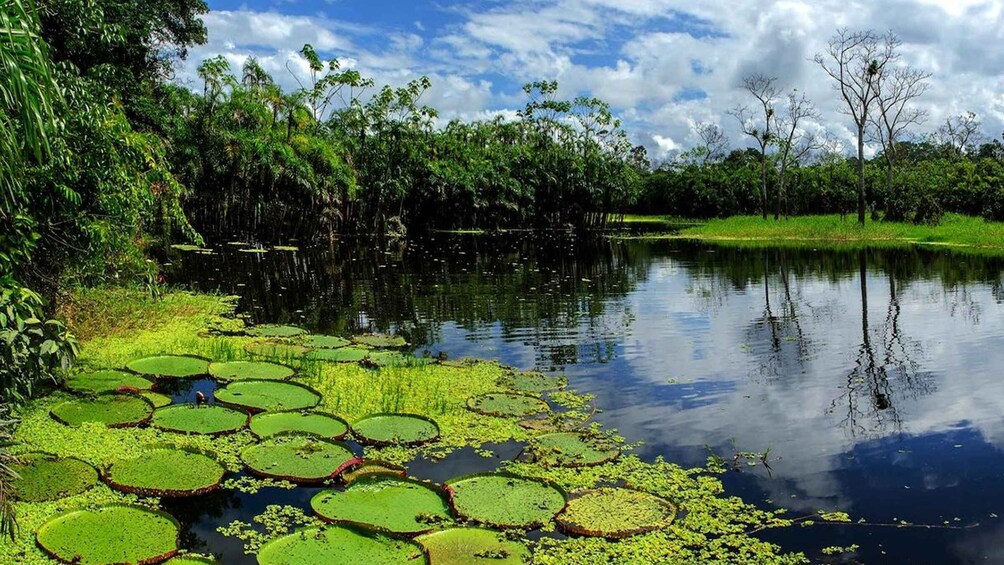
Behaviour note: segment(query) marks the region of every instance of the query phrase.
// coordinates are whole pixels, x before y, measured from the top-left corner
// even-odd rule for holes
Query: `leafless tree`
[[[972,154],[983,141],[982,128],[982,122],[974,112],[967,112],[960,115],[948,118],[944,124],[940,127],[937,133],[937,139],[941,145],[951,150],[952,154],[957,157]]]
[[[701,139],[703,154],[702,162],[717,162],[724,158],[729,145],[729,140],[721,127],[714,123],[706,122],[699,122],[694,126],[694,130]]]
[[[785,192],[785,184],[786,174],[790,166],[799,164],[813,151],[821,147],[821,143],[813,133],[804,129],[804,122],[808,119],[818,119],[819,116],[810,100],[803,94],[799,95],[795,90],[788,94],[786,107],[776,120],[778,152],[778,186],[776,192],[776,199],[775,220],[779,219],[782,212],[782,203]]]
[[[777,85],[777,78],[757,73],[744,76],[741,87],[756,99],[755,109],[745,105],[739,106],[730,113],[738,120],[743,133],[755,139],[760,149],[762,213],[763,219],[768,219],[767,170],[768,160],[767,149],[775,139],[775,127],[776,118],[774,106],[780,94],[780,90]]]
[[[858,199],[858,222],[864,225],[866,208],[865,195],[864,154],[865,131],[879,95],[879,85],[891,64],[899,56],[897,51],[900,41],[892,32],[880,35],[872,31],[853,32],[841,28],[830,41],[826,52],[815,55],[814,61],[835,81],[835,85],[846,105],[844,112],[851,117],[855,125],[857,135]]]
[[[877,111],[873,112],[869,117],[875,137],[881,144],[886,165],[886,177],[887,189],[891,195],[894,169],[897,158],[897,141],[910,126],[923,123],[927,117],[927,112],[910,106],[911,102],[924,94],[929,87],[927,80],[932,76],[928,72],[906,66],[899,66],[888,70],[877,84],[878,95],[876,99]]]

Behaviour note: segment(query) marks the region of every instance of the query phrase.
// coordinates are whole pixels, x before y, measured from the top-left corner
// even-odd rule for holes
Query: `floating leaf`
[[[549,522],[565,505],[565,495],[559,488],[546,482],[502,473],[484,473],[459,477],[448,482],[447,485],[451,492],[451,502],[457,515],[465,519],[503,528],[533,528]]]
[[[308,332],[304,329],[299,327],[287,325],[260,325],[247,328],[246,333],[251,336],[273,338],[286,338],[304,335]]]
[[[621,450],[608,440],[601,438],[592,437],[586,434],[571,432],[558,432],[535,437],[533,441],[533,452],[539,462],[547,466],[570,467],[598,465],[612,460],[619,456]]]
[[[146,391],[139,394],[150,401],[155,408],[161,408],[172,404],[173,401],[171,397],[160,393]]]
[[[522,565],[529,562],[530,553],[526,546],[518,542],[509,540],[498,532],[480,528],[452,528],[425,534],[414,539],[424,547],[429,558],[430,565]]]
[[[89,422],[102,423],[109,427],[126,427],[139,425],[148,422],[153,413],[154,409],[150,401],[142,397],[129,395],[109,395],[105,394],[92,399],[83,399],[67,401],[57,405],[51,409],[50,413],[53,418],[62,423],[71,426],[77,426]]]
[[[342,478],[346,484],[350,484],[357,480],[370,475],[379,475],[405,477],[407,473],[405,468],[399,465],[385,461],[379,460],[363,460],[351,469],[342,473]]]
[[[166,431],[189,434],[208,435],[220,435],[235,432],[245,427],[248,421],[247,413],[218,405],[208,405],[198,406],[194,404],[186,404],[157,409],[154,413],[152,420],[153,426]]]
[[[549,411],[548,405],[541,399],[533,395],[514,393],[487,393],[473,397],[468,400],[468,408],[476,412],[487,415],[507,417],[522,417]]]
[[[250,446],[242,452],[241,457],[246,466],[256,475],[300,483],[318,483],[334,477],[349,463],[354,459],[354,454],[346,445],[313,437],[299,436],[277,436],[260,444]]]
[[[580,535],[613,538],[623,538],[667,527],[673,522],[677,510],[672,503],[654,495],[632,489],[607,487],[579,492],[571,498],[566,507],[557,517],[557,521],[563,530]]]
[[[369,415],[352,425],[353,435],[362,443],[377,445],[415,445],[427,443],[438,439],[440,432],[438,425],[432,420],[423,416],[411,414],[387,413]]]
[[[40,502],[56,500],[80,494],[88,490],[98,482],[98,473],[90,464],[75,458],[61,458],[40,452],[17,456],[18,463],[11,464],[10,468],[18,476],[12,482],[14,497],[18,500],[26,502]]]
[[[356,529],[343,526],[331,526],[319,528],[311,528],[293,533],[266,543],[258,553],[258,565],[332,565],[341,564],[364,565],[381,565],[421,563],[423,555],[420,547],[409,541],[393,539],[385,536],[360,532]]]
[[[296,383],[273,381],[245,380],[233,382],[214,392],[217,401],[223,403],[244,408],[254,412],[267,411],[299,410],[313,408],[321,401],[321,395],[317,391],[307,386]]]
[[[320,361],[348,363],[349,362],[357,362],[374,353],[372,350],[355,347],[343,347],[335,349],[319,349],[311,351],[306,354],[306,358],[311,360]]]
[[[250,343],[245,346],[245,350],[249,353],[256,356],[272,359],[285,360],[297,360],[305,357],[313,350],[301,345],[273,342],[261,342],[259,343]]]
[[[209,360],[201,357],[185,355],[162,355],[143,358],[129,362],[126,366],[129,370],[139,374],[159,378],[163,377],[176,378],[194,378],[208,375]]]
[[[351,341],[341,337],[324,335],[309,335],[303,340],[304,345],[315,348],[326,349],[335,349],[345,347],[350,345]]]
[[[104,479],[111,487],[121,491],[145,496],[168,497],[183,497],[201,495],[219,488],[226,470],[219,462],[203,454],[177,449],[158,448],[146,451],[137,458],[118,461],[110,465],[104,474]]]
[[[126,505],[108,505],[91,510],[79,510],[60,515],[43,524],[37,531],[37,543],[48,555],[65,563],[73,563],[79,565],[105,565],[113,563],[158,563],[178,553],[178,539],[180,527],[177,521],[166,513],[143,507]]]
[[[109,392],[114,392],[123,387],[139,391],[148,391],[153,387],[153,382],[139,375],[124,371],[111,369],[91,372],[80,373],[70,376],[65,383],[66,388],[74,392],[82,393],[99,394]]]
[[[401,336],[382,334],[367,334],[363,335],[353,336],[352,341],[357,344],[377,348],[402,348],[408,345],[407,340]]]
[[[230,381],[251,379],[264,380],[285,380],[295,375],[295,370],[288,366],[275,363],[256,361],[234,361],[221,363],[210,363],[209,372],[212,377],[224,381]]]
[[[172,558],[165,562],[164,565],[218,565],[218,562],[211,558],[205,557],[184,555],[180,555]]]
[[[539,372],[515,372],[501,378],[498,384],[503,387],[522,392],[536,393],[564,389],[567,385],[567,379],[562,376],[549,376]]]
[[[332,415],[319,412],[290,411],[286,412],[269,412],[258,414],[251,419],[250,426],[252,433],[261,438],[265,438],[284,433],[303,433],[330,439],[340,439],[345,436],[349,428],[347,423],[342,419]]]
[[[437,525],[450,519],[448,506],[440,493],[433,485],[415,480],[383,475],[370,475],[355,481],[343,491],[325,490],[311,498],[311,506],[317,515],[326,521],[342,524],[350,524],[387,533],[412,535],[433,530]]]

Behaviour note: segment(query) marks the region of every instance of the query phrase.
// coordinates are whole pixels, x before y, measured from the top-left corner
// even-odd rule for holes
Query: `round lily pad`
[[[180,449],[159,448],[146,451],[138,458],[118,461],[110,465],[102,477],[111,487],[121,491],[146,496],[169,497],[181,497],[201,495],[219,488],[226,471],[222,464],[205,455]]]
[[[480,528],[452,528],[422,535],[414,540],[424,547],[428,556],[430,565],[522,565],[528,562],[530,553],[526,546],[518,542],[507,539],[498,532]]]
[[[214,392],[217,402],[245,408],[253,412],[268,411],[299,410],[313,408],[321,401],[321,394],[311,388],[301,384],[277,381],[247,380],[234,382]]]
[[[666,500],[651,494],[631,489],[607,487],[584,491],[571,498],[566,507],[557,517],[558,524],[565,531],[580,535],[613,538],[623,538],[667,527],[673,522],[676,514],[676,507]]]
[[[208,375],[209,360],[201,357],[185,355],[160,355],[135,360],[127,364],[126,368],[136,373],[157,378],[165,377],[170,378],[192,378]]]
[[[377,350],[371,352],[360,363],[374,367],[390,367],[413,366],[429,365],[435,363],[435,359],[427,357],[417,357],[396,351]]]
[[[41,453],[17,455],[18,462],[10,465],[11,470],[19,476],[11,482],[16,500],[27,502],[40,502],[56,500],[80,494],[88,490],[98,482],[98,473],[90,464],[75,458],[59,458],[53,455]]]
[[[198,406],[194,404],[186,404],[165,407],[155,411],[152,420],[152,425],[162,430],[187,434],[210,435],[220,435],[235,432],[245,427],[248,422],[248,416],[245,412],[218,405],[210,405]]]
[[[374,353],[373,350],[356,347],[344,347],[335,349],[316,349],[306,354],[306,358],[311,360],[320,361],[346,363],[357,362],[365,358]]]
[[[99,394],[109,392],[114,392],[122,388],[134,391],[148,391],[153,387],[153,382],[139,375],[125,371],[115,370],[102,370],[98,371],[81,373],[70,376],[65,383],[66,388],[74,392],[82,393]]]
[[[538,461],[546,466],[567,467],[591,466],[604,463],[612,460],[619,456],[620,449],[607,440],[573,432],[560,432],[539,436],[534,439],[533,451]]]
[[[258,565],[338,565],[343,564],[362,565],[421,564],[423,555],[420,547],[410,541],[393,539],[385,536],[362,532],[354,528],[342,526],[330,526],[318,528],[308,528],[271,541],[263,545],[258,554]]]
[[[38,529],[36,537],[38,545],[50,556],[62,562],[83,565],[105,565],[115,563],[130,563],[135,564],[158,563],[178,553],[179,523],[166,513],[143,507],[117,504],[104,506],[91,510],[79,510],[66,513],[48,521]]]
[[[173,401],[171,397],[164,394],[146,391],[148,392],[142,392],[140,395],[150,401],[155,408],[161,408],[170,405]]]
[[[295,436],[278,436],[247,448],[242,452],[241,457],[246,466],[256,475],[300,483],[318,483],[334,477],[355,460],[353,452],[345,445],[313,437]]]
[[[349,428],[345,421],[333,415],[317,412],[290,411],[286,412],[269,412],[258,414],[251,419],[250,426],[252,433],[261,438],[265,438],[284,433],[299,433],[313,435],[330,439],[340,439],[345,436]]]
[[[53,418],[62,423],[71,426],[78,426],[88,422],[102,423],[109,427],[126,427],[139,425],[148,422],[153,413],[154,409],[150,401],[142,397],[129,395],[101,395],[96,398],[72,400],[57,405],[51,409],[50,413]]]
[[[363,460],[352,468],[342,473],[342,479],[346,484],[350,484],[367,476],[374,475],[405,477],[407,473],[405,468],[396,464],[380,460]]]
[[[287,325],[260,325],[249,328],[247,332],[248,335],[259,337],[280,338],[286,338],[299,336],[308,333],[303,328]]]
[[[372,475],[356,480],[343,491],[327,490],[317,494],[311,499],[311,506],[316,514],[326,521],[342,524],[350,524],[392,534],[412,535],[432,531],[439,524],[450,519],[448,505],[438,490],[430,484],[416,480],[384,475]]]
[[[303,343],[309,347],[327,349],[335,349],[351,345],[351,341],[338,336],[318,335],[309,335],[304,338]]]
[[[532,371],[526,372],[518,372],[507,375],[503,377],[499,380],[499,385],[514,390],[522,392],[537,393],[563,389],[567,384],[567,379],[562,376],[550,376],[540,372]]]
[[[184,555],[180,555],[172,558],[165,562],[164,565],[216,565],[219,563],[211,558],[207,557]]]
[[[363,335],[354,336],[351,341],[357,344],[377,348],[401,348],[408,345],[407,340],[402,336],[382,334],[367,334]]]
[[[439,438],[440,432],[438,425],[432,420],[423,416],[410,414],[388,413],[369,415],[352,425],[353,436],[362,443],[374,445],[416,445],[430,442]]]
[[[285,365],[275,363],[255,361],[234,361],[221,363],[210,363],[209,372],[212,377],[225,381],[230,381],[251,379],[264,380],[285,380],[296,374],[294,369]]]
[[[475,412],[487,415],[507,417],[522,417],[549,411],[549,407],[542,399],[528,394],[508,393],[497,392],[484,394],[472,397],[468,401],[468,408]]]
[[[311,352],[311,348],[305,347],[301,345],[272,342],[263,342],[259,343],[250,343],[245,346],[245,350],[249,353],[256,356],[272,359],[285,360],[295,360],[304,358],[307,354]]]
[[[565,505],[565,494],[559,488],[544,481],[500,473],[482,473],[457,478],[446,483],[451,495],[451,502],[457,515],[465,519],[503,528],[530,528],[540,526],[551,520]]]

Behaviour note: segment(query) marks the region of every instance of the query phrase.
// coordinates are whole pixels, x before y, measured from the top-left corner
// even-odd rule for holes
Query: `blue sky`
[[[912,133],[928,134],[950,116],[972,110],[983,120],[987,133],[1004,130],[1004,73],[1004,0],[743,0],[482,0],[470,2],[379,0],[211,0],[206,22],[210,35],[208,44],[195,49],[177,73],[179,81],[195,85],[195,67],[202,58],[223,53],[235,67],[253,55],[287,87],[296,85],[289,70],[303,69],[296,51],[308,41],[326,57],[336,57],[382,84],[397,85],[426,74],[435,84],[425,101],[439,108],[444,119],[476,119],[511,113],[523,103],[520,85],[533,80],[559,80],[563,95],[592,94],[612,103],[636,142],[646,145],[655,158],[667,158],[695,144],[697,123],[718,123],[729,135],[732,147],[747,145],[729,111],[748,101],[737,87],[742,76],[755,71],[777,76],[782,86],[808,94],[822,116],[805,127],[836,140],[849,150],[852,133],[831,85],[812,59],[838,27],[891,29],[903,39],[902,61],[932,71],[931,88],[918,105],[930,118]]]

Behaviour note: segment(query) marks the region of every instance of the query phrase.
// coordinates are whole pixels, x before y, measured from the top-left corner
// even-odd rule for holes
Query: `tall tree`
[[[776,119],[774,106],[780,94],[776,77],[755,73],[742,78],[742,88],[756,100],[755,109],[745,105],[739,106],[730,113],[737,119],[744,134],[753,138],[759,147],[761,183],[762,217],[766,220],[768,216],[768,148],[774,141],[776,137],[775,131]]]
[[[937,141],[950,153],[951,157],[956,158],[976,153],[978,148],[984,140],[982,133],[982,122],[975,113],[970,111],[960,115],[947,118],[945,122],[938,130],[936,134]]]
[[[871,114],[869,118],[876,138],[881,144],[886,168],[886,186],[888,193],[892,193],[894,167],[898,159],[897,146],[898,141],[910,126],[922,123],[928,115],[924,110],[911,107],[911,103],[926,92],[931,73],[905,66],[897,66],[885,74],[877,83],[876,111]]]
[[[782,203],[785,196],[785,188],[786,174],[791,166],[799,164],[808,154],[820,146],[814,134],[805,130],[804,125],[805,120],[818,118],[818,114],[810,100],[803,94],[793,91],[788,94],[786,107],[782,113],[777,117],[776,124],[778,135],[777,143],[779,147],[778,154],[778,185],[776,191],[776,204],[774,216],[775,221],[782,215]]]

